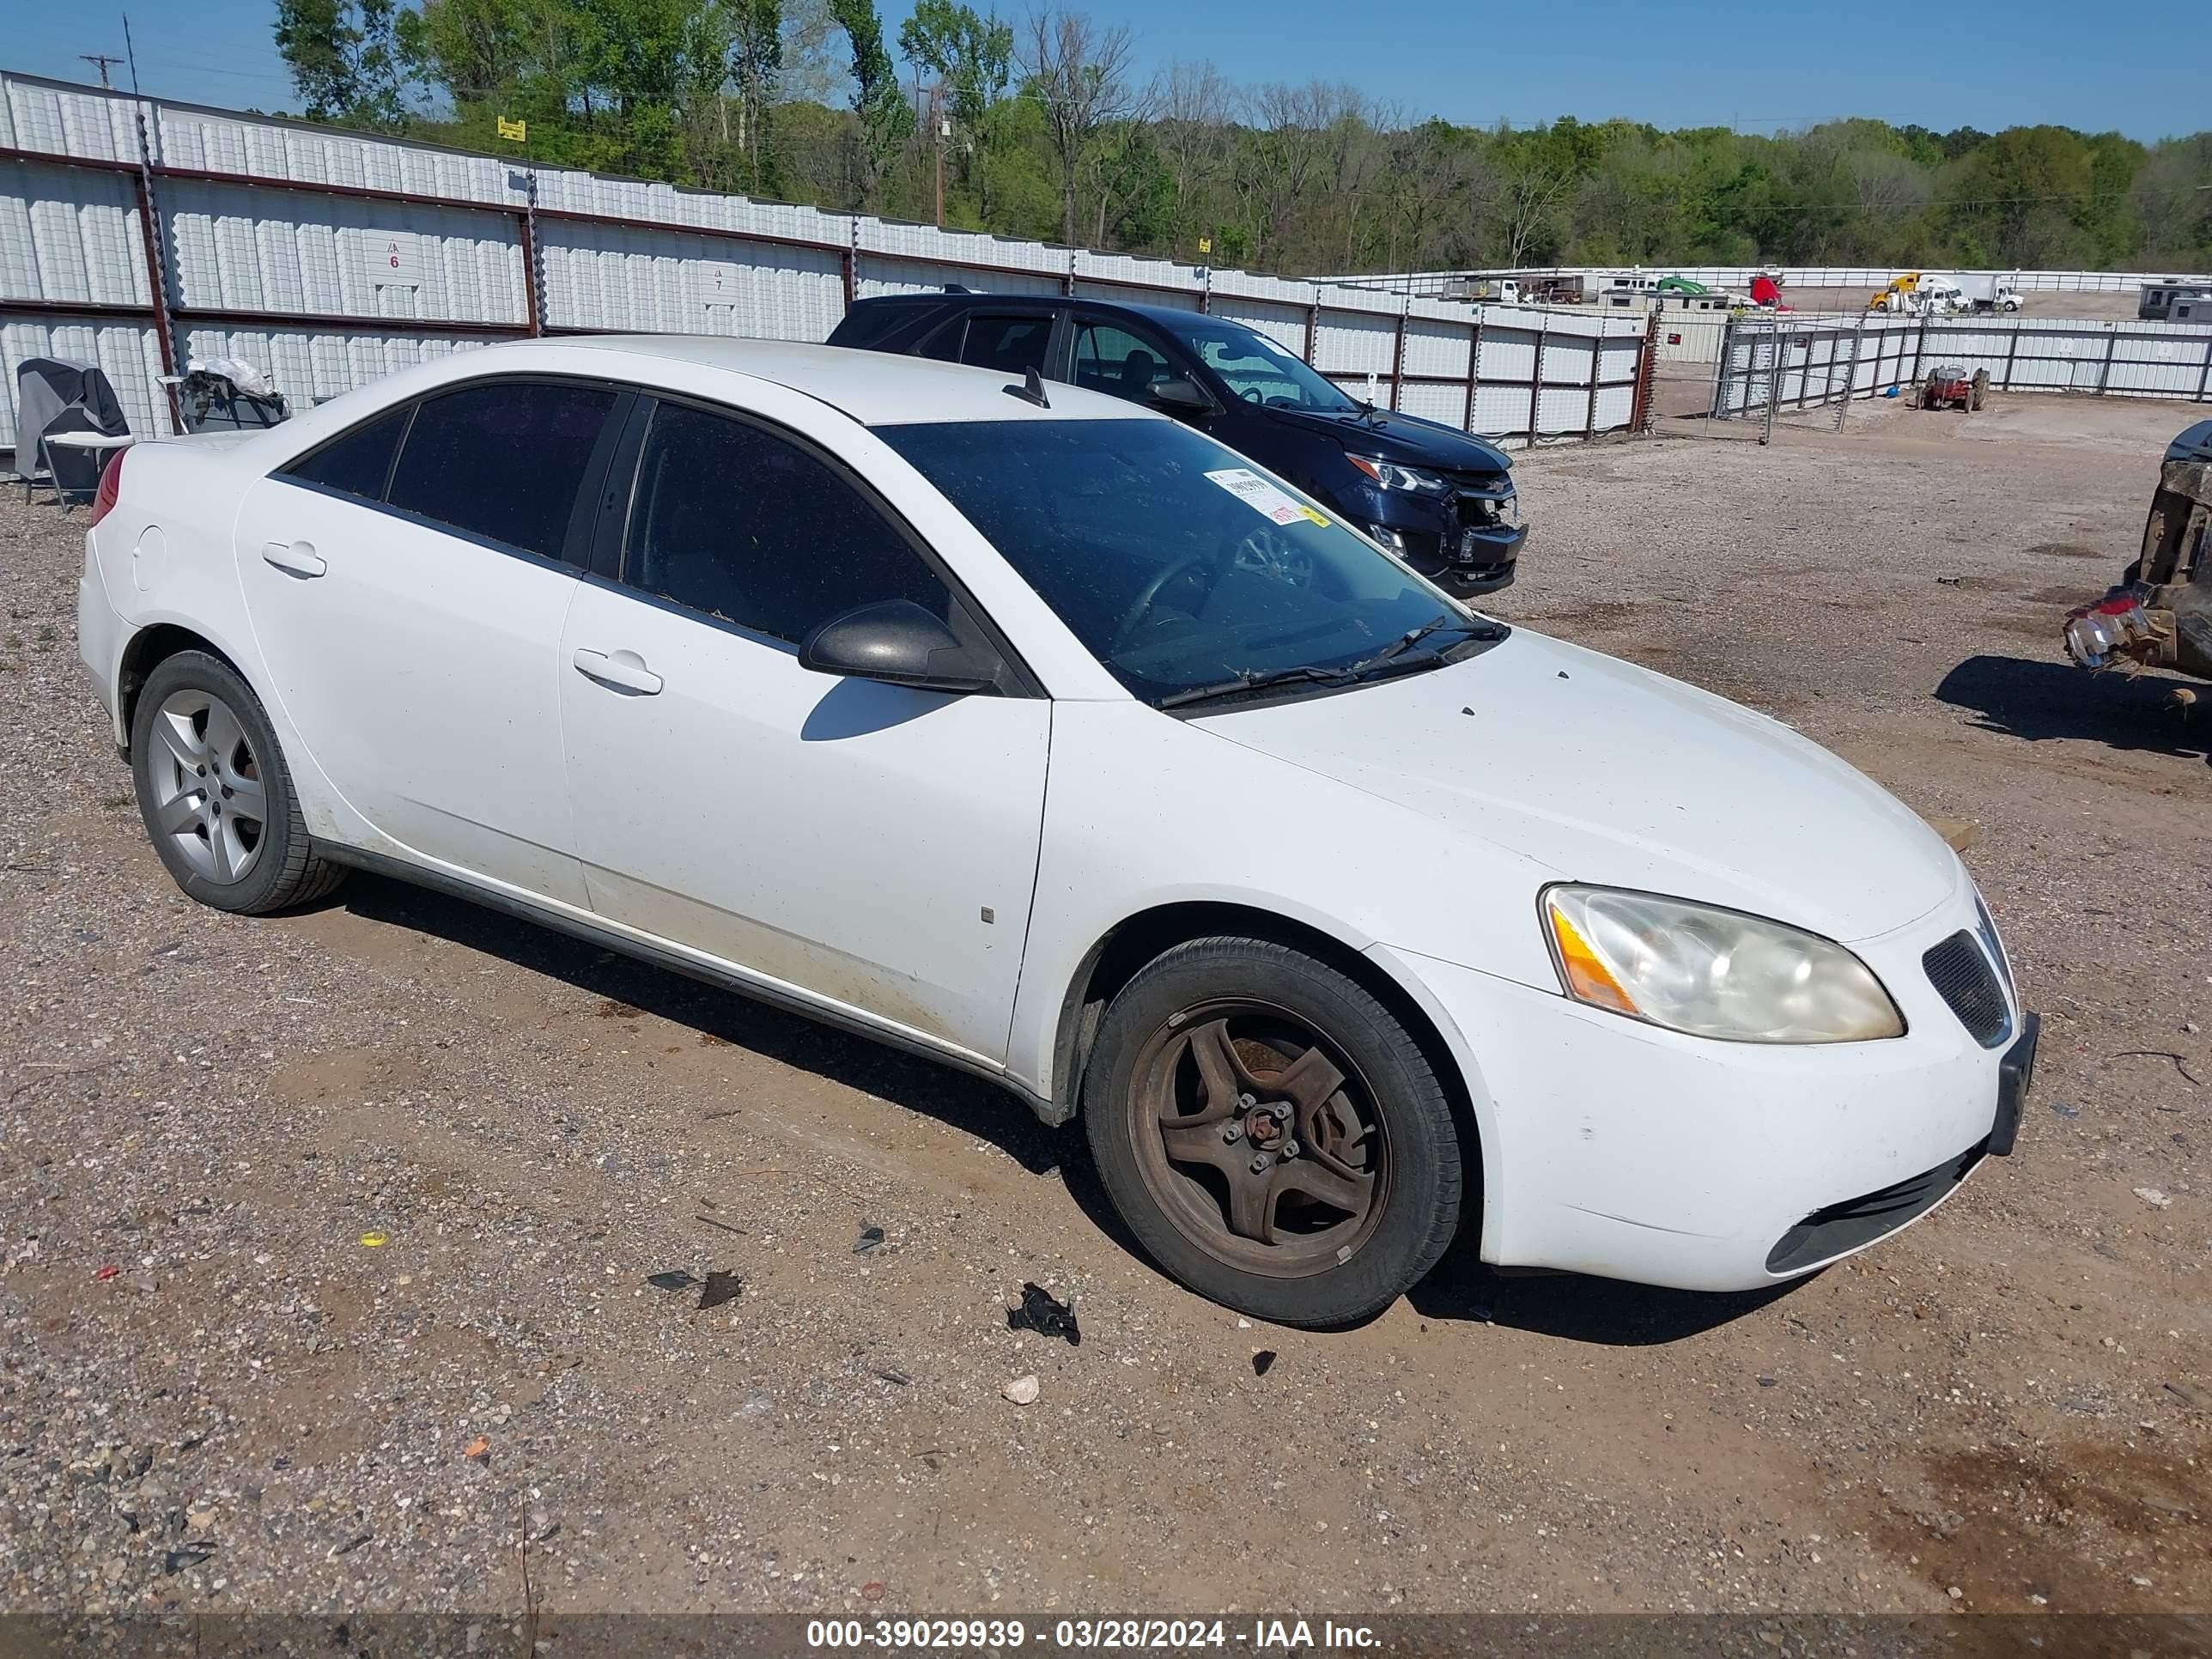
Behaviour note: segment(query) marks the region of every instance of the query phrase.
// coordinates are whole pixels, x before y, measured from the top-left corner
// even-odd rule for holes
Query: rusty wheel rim
[[[1129,1103],[1138,1165],[1147,1187],[1185,1237],[1227,1266],[1273,1277],[1300,1277],[1326,1272],[1348,1261],[1371,1237],[1384,1209],[1390,1175],[1387,1141],[1372,1091],[1347,1055],[1311,1023],[1277,1006],[1246,1000],[1214,1000],[1174,1015],[1148,1042],[1137,1060]]]

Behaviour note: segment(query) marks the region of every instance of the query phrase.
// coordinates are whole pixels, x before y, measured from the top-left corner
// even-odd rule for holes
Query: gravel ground
[[[184,902],[153,858],[74,655],[81,518],[0,507],[0,680],[12,693],[0,764],[42,781],[0,864],[0,939],[17,969],[1,1019],[0,1605],[12,1609],[477,1610],[549,1610],[1037,1611],[2184,1611],[2209,1606],[2206,1101],[2212,1098],[2212,982],[2202,933],[2212,849],[2208,727],[2179,723],[2159,681],[2087,680],[2058,661],[2057,612],[2106,584],[2131,550],[2174,408],[2021,401],[1972,418],[1870,412],[1843,438],[1784,431],[1774,446],[1674,438],[1539,453],[1522,463],[1534,539],[1502,614],[1699,682],[1794,721],[1931,814],[1973,821],[1972,862],[2046,1021],[2043,1068],[2020,1150],[1905,1236],[1781,1294],[1701,1297],[1570,1278],[1498,1279],[1464,1258],[1363,1328],[1318,1334],[1251,1326],[1171,1286],[1126,1248],[1076,1150],[986,1087],[453,902],[364,878],[312,914],[239,921]],[[1030,1279],[1076,1302],[1081,1346],[1009,1331],[1002,1310]],[[651,1275],[741,1273],[737,1298],[708,1311]],[[1000,1389],[1034,1372],[1040,1397],[1017,1407]]]

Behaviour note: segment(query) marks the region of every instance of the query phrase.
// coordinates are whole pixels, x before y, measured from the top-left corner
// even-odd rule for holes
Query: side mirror
[[[800,645],[799,665],[809,671],[951,693],[969,693],[986,690],[994,684],[1002,665],[994,652],[965,645],[945,623],[912,601],[892,600],[864,605],[823,622]]]
[[[1151,388],[1151,396],[1153,402],[1171,414],[1194,416],[1211,415],[1215,410],[1214,400],[1187,377],[1175,377],[1154,383]]]

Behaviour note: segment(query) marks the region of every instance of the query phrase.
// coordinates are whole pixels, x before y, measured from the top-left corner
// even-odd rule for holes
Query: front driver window
[[[1172,373],[1159,348],[1120,328],[1103,323],[1085,322],[1078,327],[1073,360],[1073,380],[1079,386],[1143,404],[1152,403],[1152,388]]]
[[[757,425],[679,405],[657,407],[641,454],[624,554],[623,577],[629,585],[765,635],[797,644],[818,624],[861,605],[894,599],[912,600],[943,621],[950,618],[948,590],[899,531],[837,471],[808,449]]]

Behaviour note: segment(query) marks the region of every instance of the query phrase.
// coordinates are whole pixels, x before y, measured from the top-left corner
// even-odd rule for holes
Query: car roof
[[[867,426],[1030,419],[1166,419],[1124,400],[1054,381],[1045,384],[1048,409],[1006,394],[1022,380],[1004,372],[847,348],[701,335],[590,335],[531,342],[520,349],[619,354],[730,372],[807,394]]]
[[[1233,319],[1210,315],[1191,307],[1120,301],[1085,295],[963,290],[876,296],[854,301],[853,308],[963,309],[1003,307],[1011,303],[1026,306],[1073,307],[1090,312],[1127,314],[1163,322],[1186,323],[1201,319],[1242,328],[1249,326]]]

